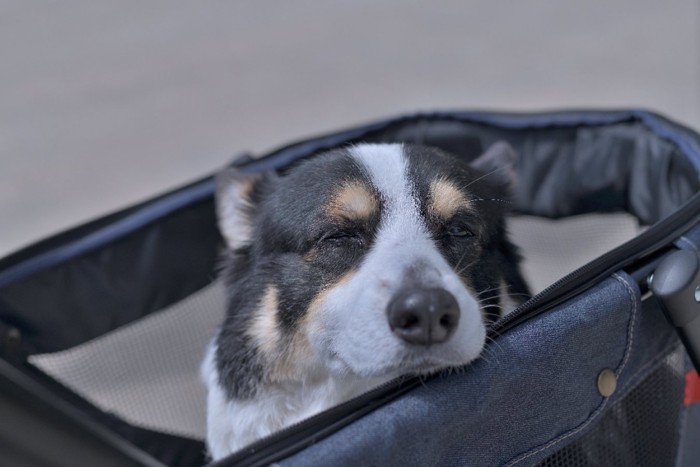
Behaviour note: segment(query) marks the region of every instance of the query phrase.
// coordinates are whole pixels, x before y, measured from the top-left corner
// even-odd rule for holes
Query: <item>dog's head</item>
[[[462,365],[478,357],[484,345],[488,306],[497,307],[500,290],[510,285],[511,277],[504,272],[517,268],[517,255],[505,235],[506,186],[512,182],[515,153],[506,143],[497,143],[470,165],[431,147],[395,144],[362,145],[330,151],[299,163],[281,175],[247,175],[230,168],[217,179],[217,206],[220,228],[229,248],[225,278],[229,288],[229,310],[217,343],[220,374],[233,397],[248,394],[260,382],[304,381],[329,375],[340,377],[386,378],[409,372],[424,373],[451,366]]]

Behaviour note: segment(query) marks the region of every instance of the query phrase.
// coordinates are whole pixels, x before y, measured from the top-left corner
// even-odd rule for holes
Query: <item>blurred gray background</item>
[[[0,1],[0,256],[58,231],[147,198],[208,173],[228,162],[233,154],[246,150],[261,151],[304,137],[406,112],[445,109],[538,110],[558,108],[591,108],[648,107],[700,130],[700,0],[635,1],[595,0],[574,3],[554,0],[518,1],[413,1],[283,2],[257,1],[218,2],[126,1],[115,2],[75,1]]]

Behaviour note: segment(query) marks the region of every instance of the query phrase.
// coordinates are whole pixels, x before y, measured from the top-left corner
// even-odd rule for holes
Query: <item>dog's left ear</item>
[[[517,178],[516,165],[518,161],[518,156],[515,150],[511,145],[504,141],[497,141],[488,148],[486,152],[470,163],[471,166],[484,174],[484,178],[495,185],[504,189],[509,193],[514,193],[517,183]]]
[[[255,208],[254,191],[263,178],[262,174],[246,174],[235,168],[229,167],[218,173],[215,179],[216,186],[215,199],[217,220],[220,231],[228,246],[232,250],[238,249],[250,243],[251,239],[253,216]]]

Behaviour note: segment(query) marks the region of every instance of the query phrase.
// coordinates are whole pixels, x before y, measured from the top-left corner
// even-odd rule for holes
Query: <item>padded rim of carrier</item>
[[[494,140],[507,139],[521,154],[521,182],[516,195],[516,209],[522,213],[555,218],[589,212],[629,211],[645,223],[653,223],[668,215],[700,189],[697,173],[700,169],[700,136],[655,114],[640,111],[586,112],[531,114],[500,114],[460,112],[425,114],[388,120],[287,146],[260,159],[242,164],[243,169],[253,172],[281,168],[331,147],[362,141],[408,141],[439,146],[469,160]],[[14,326],[24,335],[19,352],[26,354],[57,351],[80,344],[180,300],[207,284],[214,276],[219,238],[214,219],[212,178],[208,178],[187,187],[48,239],[0,261],[0,328]]]

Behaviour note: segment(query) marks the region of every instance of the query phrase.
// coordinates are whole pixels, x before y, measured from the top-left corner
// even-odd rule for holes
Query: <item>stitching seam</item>
[[[542,446],[524,454],[507,463],[508,467],[515,465],[530,457],[543,451],[559,443],[585,429],[601,413],[608,403],[609,398],[602,398],[604,399],[582,424],[552,440]],[[611,276],[623,284],[628,293],[632,306],[632,315],[628,324],[628,328],[627,332],[628,336],[627,343],[621,363],[616,371],[616,376],[621,373],[628,360],[633,340],[633,327],[636,319],[637,309],[637,303],[636,296],[630,285],[617,272]]]
[[[648,376],[649,369],[656,366],[673,352],[677,350],[680,344],[675,342],[667,346],[659,353],[659,355],[645,364],[632,375],[625,384],[615,391],[618,395],[618,400],[624,399],[628,394],[630,392],[635,389],[638,383],[643,379]],[[642,379],[639,375],[643,375]]]

